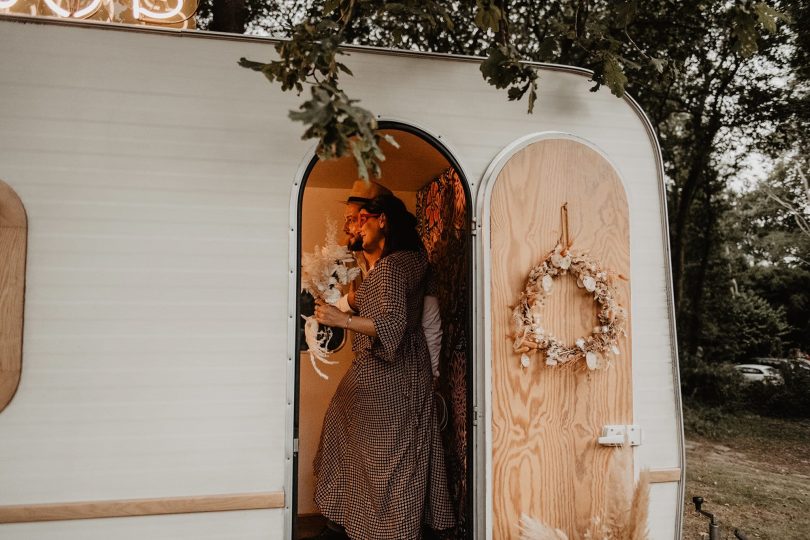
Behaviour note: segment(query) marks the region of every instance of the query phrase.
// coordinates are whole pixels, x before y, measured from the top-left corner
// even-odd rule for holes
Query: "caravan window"
[[[14,396],[20,379],[22,360],[22,336],[25,269],[27,238],[27,219],[22,203],[17,195],[9,185],[0,180],[0,343],[9,345],[0,348],[0,412],[4,409]]]

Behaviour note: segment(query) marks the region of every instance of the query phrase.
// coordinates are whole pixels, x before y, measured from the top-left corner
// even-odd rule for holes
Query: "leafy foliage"
[[[288,7],[296,14],[275,17],[280,20],[299,21],[279,29],[290,41],[277,47],[281,59],[265,64],[243,61],[242,65],[262,72],[285,90],[301,92],[303,84],[319,87],[295,118],[307,125],[304,136],[320,138],[319,156],[335,157],[353,153],[358,160],[359,172],[364,178],[367,171],[379,172],[379,161],[384,158],[376,139],[368,134],[375,131],[374,115],[362,109],[340,89],[338,72],[346,66],[335,61],[339,43],[356,43],[468,54],[487,54],[480,70],[485,80],[496,88],[505,89],[509,100],[519,100],[528,95],[528,111],[532,113],[538,93],[538,75],[530,60],[577,63],[593,70],[594,91],[604,84],[617,96],[622,97],[630,81],[630,70],[639,77],[663,73],[667,62],[661,54],[648,52],[631,37],[631,31],[638,31],[639,3],[635,0],[615,2],[559,1],[541,4],[528,0],[492,0],[460,1],[436,0],[387,2],[383,0],[323,0]],[[735,4],[727,10],[735,16],[734,31],[748,40],[757,35],[760,27],[773,28],[780,14],[763,3],[750,1]]]
[[[760,183],[741,197],[738,207],[744,233],[740,240],[742,250],[756,260],[775,265],[810,268],[810,187],[805,172],[808,168],[808,156],[803,159],[796,158],[779,163],[766,181]]]
[[[305,84],[310,84],[310,98],[301,105],[299,111],[290,111],[291,120],[303,122],[307,127],[302,138],[316,138],[319,142],[317,153],[321,159],[335,158],[351,153],[357,161],[361,178],[368,178],[367,166],[371,166],[374,175],[379,176],[379,162],[385,158],[379,146],[382,137],[376,132],[377,124],[373,113],[357,105],[357,100],[351,100],[338,85],[339,72],[351,75],[349,68],[337,60],[338,55],[342,54],[339,48],[340,24],[330,19],[323,19],[317,22],[307,21],[296,24],[292,40],[279,42],[275,47],[280,59],[266,63],[255,62],[242,58],[239,62],[241,66],[263,73],[268,80],[280,84],[283,90],[295,90],[301,94]]]
[[[699,402],[706,405],[732,410],[740,406],[742,402],[744,383],[741,375],[729,364],[725,363],[720,364],[708,362],[697,357],[686,355],[681,359],[681,390],[686,400]]]
[[[757,52],[759,34],[757,27],[760,23],[764,29],[770,32],[776,32],[777,22],[787,20],[787,17],[772,7],[762,2],[743,2],[738,4],[737,8],[733,13],[733,30],[735,38],[735,49],[746,58]]]
[[[682,393],[691,406],[685,408],[685,426],[688,431],[713,438],[723,437],[724,414],[744,411],[782,418],[810,418],[810,371],[790,364],[779,370],[784,381],[781,385],[755,381],[746,383],[740,374],[728,363],[715,363],[687,355],[681,362],[681,383]]]
[[[756,356],[778,356],[782,355],[782,339],[788,331],[784,310],[781,306],[775,307],[759,296],[750,292],[742,292],[729,298],[727,309],[717,314],[718,328],[712,349],[726,361],[741,362]]]
[[[787,367],[781,371],[784,382],[778,385],[755,382],[745,387],[745,399],[750,409],[764,415],[786,418],[810,418],[810,376],[810,371],[796,367]]]
[[[309,16],[289,29],[289,39],[278,43],[275,48],[280,59],[265,63],[251,61],[243,58],[238,62],[241,66],[263,73],[270,82],[280,84],[283,91],[294,90],[300,94],[306,85],[310,86],[310,98],[301,105],[298,111],[290,112],[290,118],[307,126],[302,138],[318,138],[318,156],[324,160],[352,154],[357,162],[359,177],[368,179],[370,170],[375,177],[380,175],[380,162],[385,158],[380,146],[382,136],[376,132],[377,123],[373,113],[357,105],[358,101],[349,98],[339,85],[339,74],[353,75],[348,67],[336,59],[342,53],[339,47],[354,19],[387,13],[400,15],[415,14],[424,22],[435,25],[440,22],[452,24],[445,9],[433,2],[420,3],[409,1],[390,4],[360,0],[326,0],[320,16]],[[396,145],[395,141],[388,137],[390,143]]]
[[[480,69],[487,82],[499,89],[508,88],[508,100],[520,100],[528,91],[528,112],[532,113],[537,94],[537,74],[535,70],[517,60],[518,56],[517,50],[512,45],[497,45],[490,49],[487,59],[481,64]]]
[[[769,302],[773,306],[779,306],[784,310],[787,326],[787,331],[783,338],[784,343],[783,350],[790,355],[792,350],[806,351],[810,350],[810,295],[810,269],[789,267],[783,265],[775,266],[762,266],[758,265],[749,269],[741,278],[741,283]]]
[[[288,65],[261,69],[273,83],[301,93],[310,85],[309,98],[293,116],[306,125],[305,137],[321,138],[321,156],[356,155],[362,173],[375,174],[375,162],[383,158],[375,132],[375,116],[341,91],[340,79],[351,74],[341,70],[339,44],[346,43],[482,56],[481,76],[512,100],[525,99],[530,112],[543,92],[534,61],[584,66],[592,71],[592,90],[606,86],[616,96],[632,93],[659,133],[667,182],[673,278],[681,350],[693,357],[702,351],[705,362],[728,361],[770,351],[810,350],[808,274],[807,189],[801,189],[808,172],[806,135],[810,130],[810,38],[810,7],[805,0],[647,1],[556,0],[539,3],[532,0],[448,0],[387,2],[378,0],[297,0],[279,3],[276,12],[247,26],[289,38],[287,49],[281,46],[278,62]],[[751,163],[758,160],[765,169],[777,164],[772,175],[758,182],[750,178]]]
[[[800,351],[810,351],[810,270],[810,231],[807,227],[807,220],[810,216],[810,203],[805,179],[806,163],[804,159],[794,158],[778,162],[770,176],[754,185],[752,189],[733,197],[723,228],[728,231],[725,240],[727,247],[723,252],[726,266],[712,272],[724,276],[727,284],[733,279],[741,289],[756,295],[775,309],[781,309],[786,326],[784,335],[772,337],[775,349],[781,348],[786,355],[793,356]],[[719,305],[718,300],[712,299],[710,305]]]

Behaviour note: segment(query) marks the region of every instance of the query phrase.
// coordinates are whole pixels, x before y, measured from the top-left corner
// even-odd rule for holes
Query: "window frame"
[[[27,215],[21,199],[10,185],[0,179],[0,247],[3,251],[0,261],[0,312],[4,318],[0,322],[0,365],[0,413],[6,408],[16,394],[22,372],[22,358],[25,288],[25,274],[27,254]]]

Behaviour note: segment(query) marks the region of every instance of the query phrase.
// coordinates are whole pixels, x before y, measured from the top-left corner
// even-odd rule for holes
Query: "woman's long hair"
[[[385,240],[382,257],[394,252],[402,250],[409,251],[417,251],[425,249],[416,228],[417,222],[416,217],[408,211],[403,202],[394,195],[384,194],[376,197],[363,205],[361,209],[373,214],[386,214],[386,226],[383,232]]]

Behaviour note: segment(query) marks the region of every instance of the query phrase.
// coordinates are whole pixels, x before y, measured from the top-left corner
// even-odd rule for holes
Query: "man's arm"
[[[435,377],[439,377],[439,360],[441,348],[442,333],[440,312],[438,300],[435,296],[428,295],[424,297],[423,306],[422,326],[425,335],[430,356],[433,375]]]

